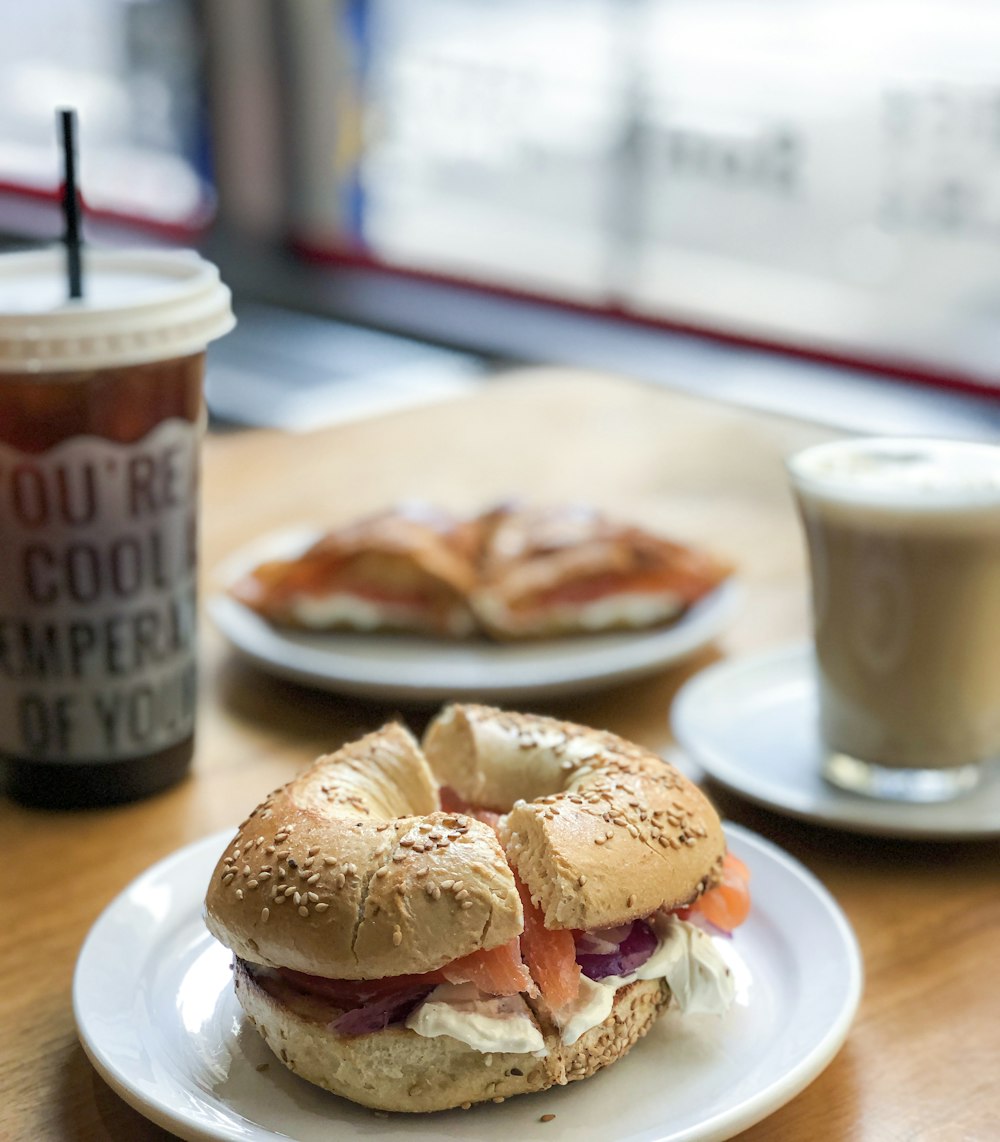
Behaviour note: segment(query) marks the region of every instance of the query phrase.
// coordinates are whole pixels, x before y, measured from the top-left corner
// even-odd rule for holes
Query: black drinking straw
[[[77,167],[76,111],[64,108],[57,112],[63,155],[63,182],[61,204],[65,226],[63,240],[66,247],[69,298],[83,298],[81,250],[81,204],[78,186]]]

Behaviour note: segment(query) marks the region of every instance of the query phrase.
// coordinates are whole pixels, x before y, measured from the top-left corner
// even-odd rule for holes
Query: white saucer
[[[691,608],[672,626],[647,631],[618,632],[517,644],[497,644],[484,639],[452,642],[409,636],[300,633],[276,628],[222,591],[208,597],[207,609],[216,626],[238,652],[269,673],[326,690],[371,698],[421,702],[453,700],[512,701],[523,698],[546,698],[609,686],[652,673],[685,658],[709,643],[729,624],[738,607],[741,591],[731,579]],[[285,557],[303,549],[318,533],[301,528],[266,536],[227,559],[216,577],[223,587],[266,558]]]
[[[778,812],[855,832],[915,839],[965,840],[1000,836],[1000,770],[993,766],[973,793],[945,803],[909,804],[876,800],[840,790],[821,778],[822,748],[818,731],[818,703],[812,647],[805,644],[719,663],[695,675],[676,696],[671,713],[672,728],[680,747],[716,781],[746,798]]]
[[[776,847],[738,826],[726,827],[730,846],[752,869],[753,911],[732,940],[717,940],[737,976],[738,1003],[725,1017],[664,1015],[625,1059],[584,1082],[506,1101],[437,1114],[379,1116],[310,1085],[284,1069],[245,1020],[233,994],[229,953],[208,934],[202,919],[202,899],[215,862],[232,831],[203,839],[155,865],[118,896],[95,923],[80,953],[73,984],[74,1011],[80,1040],[97,1070],[118,1094],[145,1116],[184,1139],[272,1142],[277,1139],[317,1142],[354,1135],[422,1142],[445,1138],[505,1142],[512,1138],[542,1137],[541,1115],[556,1114],[554,1137],[579,1142],[720,1142],[751,1126],[794,1097],[829,1064],[846,1037],[860,998],[863,968],[854,934],[834,901],[810,873]]]

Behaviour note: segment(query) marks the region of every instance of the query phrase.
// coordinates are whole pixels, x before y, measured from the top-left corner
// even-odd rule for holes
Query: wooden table
[[[808,618],[803,553],[780,460],[787,452],[825,435],[815,428],[707,403],[611,378],[549,370],[513,375],[458,401],[301,437],[259,432],[212,436],[206,444],[203,549],[206,569],[256,534],[300,520],[339,521],[402,497],[423,497],[462,510],[511,494],[594,502],[695,541],[713,544],[737,559],[748,588],[748,605],[715,649],[640,683],[539,708],[622,733],[658,750],[671,746],[668,716],[672,696],[684,680],[722,655],[750,651],[805,636]],[[193,777],[164,795],[125,807],[84,813],[42,813],[0,801],[4,859],[0,948],[0,1138],[18,1142],[64,1139],[133,1141],[167,1137],[123,1103],[94,1073],[76,1040],[71,1012],[71,973],[82,939],[101,910],[138,872],[182,845],[234,823],[265,794],[322,751],[380,724],[395,708],[346,700],[274,681],[235,661],[205,623],[199,743]],[[725,815],[776,841],[807,865],[839,900],[856,929],[866,961],[866,994],[850,1039],[827,1071],[794,1101],[742,1136],[747,1142],[988,1142],[1000,1137],[1000,844],[923,844],[864,838],[800,824],[751,807],[713,787],[711,792]],[[426,714],[407,715],[418,730]]]

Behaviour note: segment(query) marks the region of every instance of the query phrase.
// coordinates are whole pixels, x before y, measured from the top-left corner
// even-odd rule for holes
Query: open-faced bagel
[[[699,790],[660,758],[612,734],[533,715],[512,714],[481,706],[451,706],[431,722],[421,749],[406,729],[392,724],[321,759],[252,812],[215,867],[206,899],[207,926],[234,953],[237,995],[248,1015],[283,1063],[306,1079],[364,1105],[389,1110],[430,1111],[535,1090],[585,1077],[625,1054],[672,997],[663,975],[629,968],[608,993],[600,1014],[571,1033],[565,1001],[551,1003],[540,976],[527,975],[507,991],[484,987],[497,979],[491,951],[515,957],[513,970],[528,972],[526,917],[547,931],[570,943],[568,964],[579,976],[570,930],[608,940],[645,927],[649,941],[653,915],[694,902],[720,875],[726,846],[717,815]],[[472,983],[473,1002],[506,996],[515,1007],[522,1047],[510,1048],[511,1007],[495,1014],[500,1031],[477,1022],[475,1035],[498,1035],[486,1045],[450,1023],[431,1027],[415,1018],[450,1000],[432,997]],[[341,1019],[361,1012],[364,1029],[338,1030]],[[451,804],[466,803],[469,813],[441,810],[442,790]],[[496,829],[472,815],[492,811]]]

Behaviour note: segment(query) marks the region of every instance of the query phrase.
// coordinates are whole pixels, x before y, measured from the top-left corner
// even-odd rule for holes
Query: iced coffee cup
[[[945,800],[972,789],[1000,751],[1000,449],[991,445],[927,439],[870,438],[833,442],[810,448],[790,459],[789,469],[809,549],[822,737],[826,747],[825,776],[836,785],[870,796],[913,801]]]
[[[233,326],[230,296],[213,266],[190,252],[90,251],[84,254],[85,299],[67,301],[62,254],[55,250],[0,256],[0,641],[0,751],[9,793],[25,802],[53,807],[108,804],[144,796],[178,781],[189,769],[193,750],[196,697],[196,592],[199,446],[204,420],[202,388],[205,347]]]

